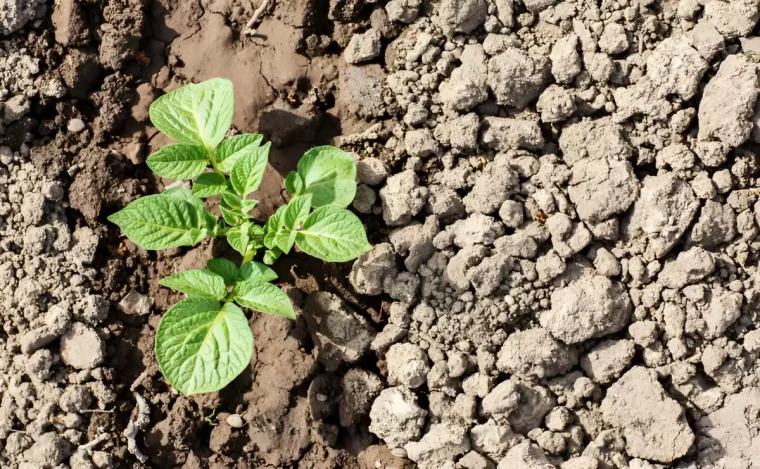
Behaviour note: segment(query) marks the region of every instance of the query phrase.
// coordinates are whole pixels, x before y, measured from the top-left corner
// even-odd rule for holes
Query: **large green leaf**
[[[234,92],[232,83],[227,80],[217,78],[200,83],[186,85],[157,99],[150,107],[150,117],[153,124],[156,128],[168,136],[183,143],[202,145],[210,150],[214,150],[223,139],[232,122],[234,105]]]
[[[226,259],[220,258],[207,260],[207,268],[212,272],[222,277],[224,280],[226,286],[232,286],[237,279],[238,273],[238,268],[234,263]]]
[[[182,143],[165,146],[147,158],[146,163],[153,172],[164,178],[176,180],[182,180],[191,179],[203,173],[209,163],[208,154],[205,148],[199,145]]]
[[[234,288],[233,293],[236,302],[241,305],[252,309],[259,312],[295,319],[295,315],[291,301],[287,294],[274,285],[264,281],[250,279],[239,282]]]
[[[352,202],[356,191],[356,163],[350,155],[334,147],[328,146],[320,146],[310,150],[302,157],[297,166],[297,171],[304,183],[303,193],[309,193],[313,195],[312,206],[317,207],[332,205],[346,207]]]
[[[234,136],[222,141],[216,151],[215,157],[218,169],[224,172],[228,172],[232,170],[237,161],[244,156],[251,153],[257,153],[264,136],[257,134],[242,134]]]
[[[325,206],[314,211],[305,221],[302,228],[298,232],[296,239],[296,245],[303,251],[313,256],[328,262],[345,262],[356,258],[363,253],[369,251],[372,247],[368,242],[362,223],[354,214],[347,210],[336,206]]]
[[[160,323],[156,335],[155,348],[159,367],[165,378],[171,385],[185,395],[217,391],[225,387],[248,366],[253,350],[253,336],[244,313],[234,303],[227,303],[222,306],[217,300],[202,298],[188,298],[178,303],[166,312]]]
[[[291,171],[286,178],[285,183],[286,190],[291,194],[300,194],[304,188],[304,183],[301,177],[297,172]]]
[[[137,245],[150,250],[158,250],[181,246],[191,246],[196,244],[206,236],[207,231],[203,226],[196,207],[181,198],[164,195],[152,195],[135,200],[122,210],[108,217],[109,221],[119,226],[126,236]]]
[[[178,273],[160,280],[159,284],[168,288],[184,293],[189,296],[194,296],[218,299],[219,300],[223,299],[227,294],[225,280],[223,277],[211,271],[203,269],[196,269]]]
[[[257,189],[261,183],[267,166],[269,150],[271,146],[271,141],[265,145],[256,147],[254,150],[246,152],[235,164],[231,170],[230,179],[235,192],[243,198]]]
[[[225,177],[219,174],[212,172],[208,172],[200,175],[193,184],[192,193],[198,197],[203,198],[208,198],[220,194],[229,188]]]

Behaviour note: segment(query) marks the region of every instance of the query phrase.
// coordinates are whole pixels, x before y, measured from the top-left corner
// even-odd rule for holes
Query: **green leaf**
[[[222,214],[224,220],[231,226],[238,226],[245,222],[246,218],[242,212],[238,209],[230,209],[220,206],[220,211]]]
[[[243,225],[244,226],[231,228],[227,233],[227,240],[229,245],[238,252],[244,256],[248,245],[250,240],[247,227]]]
[[[200,145],[180,143],[165,146],[154,153],[147,158],[146,163],[151,170],[158,175],[164,178],[176,180],[182,180],[191,179],[203,173],[209,163],[208,155],[206,149]]]
[[[198,197],[203,198],[213,197],[214,196],[220,194],[228,188],[227,182],[226,178],[219,174],[212,172],[208,172],[200,175],[193,184],[192,193]]]
[[[222,277],[224,280],[226,286],[232,286],[238,278],[238,268],[234,263],[226,259],[218,258],[207,260],[207,268],[212,272]]]
[[[166,380],[176,389],[186,395],[218,391],[235,379],[249,364],[253,351],[253,336],[245,316],[241,309],[232,303],[227,303],[222,306],[216,300],[203,298],[188,298],[176,304],[164,315],[157,329],[155,343],[156,355],[159,367]]]
[[[109,221],[119,226],[126,236],[137,245],[149,250],[156,250],[182,246],[191,246],[196,244],[207,235],[207,231],[203,228],[200,217],[195,206],[180,198],[163,195],[152,195],[135,200],[122,210],[108,217]]]
[[[241,198],[237,195],[228,191],[222,192],[222,201],[230,207],[230,208],[239,209],[242,207]]]
[[[274,242],[277,247],[285,254],[289,253],[295,243],[297,235],[297,231],[284,228],[276,234]]]
[[[291,200],[288,204],[284,214],[283,225],[290,230],[294,230],[302,222],[308,217],[311,206],[312,197],[311,194],[304,194],[304,195]]]
[[[183,293],[189,296],[194,296],[218,299],[223,299],[227,293],[225,286],[225,278],[211,271],[202,269],[196,269],[183,272],[161,279],[158,284]]]
[[[183,200],[193,205],[200,216],[204,226],[212,236],[215,236],[215,232],[217,223],[217,218],[206,209],[203,201],[192,193],[189,189],[183,186],[177,186],[166,190],[162,193],[165,195]]]
[[[354,214],[347,210],[334,206],[325,206],[314,211],[305,221],[302,228],[298,233],[295,244],[303,251],[313,256],[328,262],[345,262],[356,258],[363,253],[369,251],[372,247],[368,242],[362,223]]]
[[[233,294],[236,302],[241,305],[260,312],[285,317],[291,319],[295,319],[295,315],[292,304],[286,293],[270,283],[258,280],[250,280],[250,279],[238,283],[233,290]]]
[[[271,141],[265,145],[258,147],[253,151],[248,152],[241,157],[235,164],[231,171],[230,178],[233,187],[237,194],[244,197],[253,192],[258,188],[263,178],[268,162],[268,155],[271,145]]]
[[[252,209],[256,207],[258,203],[258,200],[250,199],[241,199],[241,209],[245,214],[249,213]]]
[[[356,190],[356,163],[350,155],[334,147],[328,146],[322,146],[311,149],[302,157],[297,166],[298,173],[303,180],[305,187],[301,192],[313,194],[312,206],[317,207],[332,205],[346,207],[353,201]]]
[[[291,171],[286,178],[285,183],[285,187],[289,194],[300,194],[304,187],[304,182],[300,175],[297,172]]]
[[[275,247],[266,251],[263,258],[264,263],[268,265],[273,265],[276,261],[282,254],[282,252],[279,248]]]
[[[150,117],[153,124],[156,128],[168,136],[183,143],[200,145],[210,150],[214,150],[223,139],[232,122],[234,105],[234,94],[232,82],[217,78],[197,84],[189,84],[171,92],[157,99],[150,107]]]
[[[277,274],[271,269],[265,265],[254,261],[252,261],[241,266],[237,274],[237,280],[248,280],[271,281],[277,279]]]
[[[287,205],[281,207],[270,217],[265,226],[265,231],[264,242],[265,246],[271,249],[276,245],[275,238],[284,225],[284,216],[288,207]]]
[[[241,134],[229,138],[221,142],[215,153],[217,167],[220,171],[227,172],[231,171],[239,159],[248,154],[257,152],[264,137],[258,134]]]

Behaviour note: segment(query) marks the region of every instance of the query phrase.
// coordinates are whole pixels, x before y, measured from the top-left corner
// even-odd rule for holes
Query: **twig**
[[[243,34],[248,35],[252,35],[256,33],[256,28],[253,27],[263,14],[273,0],[263,0],[261,5],[256,9],[253,15],[246,25],[243,30]]]
[[[78,452],[80,450],[89,452],[93,448],[100,443],[109,439],[110,435],[107,433],[103,433],[96,438],[89,442],[83,445],[81,445],[77,448]]]

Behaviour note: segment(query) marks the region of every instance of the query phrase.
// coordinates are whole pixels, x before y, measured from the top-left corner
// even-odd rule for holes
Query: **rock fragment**
[[[544,416],[557,404],[554,396],[545,388],[513,377],[509,380],[503,382],[494,388],[482,401],[482,410],[484,415],[493,417],[498,420],[503,419],[517,432],[526,433],[535,428],[541,426]]]
[[[470,33],[482,24],[485,20],[488,13],[488,8],[485,0],[444,0],[437,6],[437,14],[433,19],[436,25],[448,36],[452,36],[456,33]]]
[[[580,365],[586,374],[600,384],[607,384],[618,378],[630,363],[635,354],[635,349],[633,341],[629,340],[608,340],[601,342],[580,359]]]
[[[627,291],[621,283],[600,275],[584,275],[566,287],[557,290],[552,294],[551,309],[540,316],[540,323],[556,338],[568,344],[579,343],[592,338],[601,337],[621,330],[626,326],[633,307]]]
[[[699,247],[694,247],[679,254],[676,259],[666,262],[662,270],[657,277],[660,284],[667,288],[680,289],[686,286],[697,282],[714,271],[715,267],[715,261],[712,254]]]
[[[731,147],[739,146],[750,138],[753,125],[752,121],[753,109],[760,92],[760,87],[755,64],[748,63],[742,56],[730,55],[721,64],[717,74],[706,85],[700,102],[698,115],[699,123],[699,140],[706,140],[716,139]],[[713,1],[709,4],[721,3]]]
[[[510,335],[505,342],[499,354],[497,365],[500,370],[509,373],[518,374],[530,378],[548,378],[568,372],[578,361],[577,351],[572,347],[556,340],[544,328],[536,328],[524,331],[516,332]]]
[[[634,173],[631,164],[625,161],[602,159],[604,160],[583,160],[574,165],[569,183],[568,193],[581,220],[598,223],[627,210],[636,201],[639,190],[639,182]]]
[[[497,469],[553,469],[555,466],[550,463],[542,450],[535,444],[527,440],[511,449],[498,465]]]
[[[386,355],[388,371],[388,380],[390,385],[403,385],[409,388],[413,389],[418,387],[425,383],[426,377],[430,369],[427,354],[419,346],[409,343],[391,345]]]
[[[380,32],[374,29],[370,29],[364,33],[358,33],[354,34],[344,52],[344,56],[347,63],[352,64],[358,64],[364,62],[371,61],[379,55],[381,50],[381,36]]]
[[[420,437],[427,412],[418,406],[416,397],[412,392],[402,387],[391,387],[383,390],[375,400],[370,411],[371,423],[368,430],[384,440],[389,447],[394,448],[401,447],[412,441],[417,441]]]
[[[625,375],[608,389],[607,394],[600,407],[604,420],[624,434],[627,454],[634,457],[668,463],[685,455],[694,441],[694,435],[686,420],[683,410],[679,404],[668,396],[658,381],[654,372],[638,366],[628,371]]]
[[[447,463],[452,463],[458,456],[462,456],[470,450],[470,444],[465,427],[446,423],[433,424],[430,429],[419,442],[410,442],[403,447],[407,451],[409,459],[417,463],[420,469],[437,469],[443,467]]]
[[[385,186],[380,191],[380,195],[383,205],[383,218],[388,225],[393,226],[400,226],[408,224],[412,219],[416,215],[422,210],[427,200],[428,195],[428,191],[426,187],[420,186],[418,177],[413,171],[408,170],[389,177]]]
[[[61,353],[61,357],[64,363],[77,369],[84,370],[88,370],[94,368],[103,363],[105,356],[105,344],[95,330],[79,322],[72,324],[68,330],[62,336],[60,345]]]
[[[342,362],[353,363],[359,360],[368,349],[375,335],[375,331],[366,320],[351,309],[342,299],[328,292],[313,292],[308,295],[305,302],[303,314],[318,352],[318,356],[328,371],[335,371]]]
[[[364,417],[368,414],[375,399],[383,389],[383,381],[376,375],[368,371],[356,368],[352,368],[343,375],[341,386],[342,390],[339,405],[339,416],[341,425],[347,428],[358,423]]]
[[[510,106],[521,109],[538,97],[548,83],[551,74],[549,61],[544,57],[531,57],[519,49],[511,48],[504,52],[491,58],[488,63],[488,84],[496,98],[498,104]]]

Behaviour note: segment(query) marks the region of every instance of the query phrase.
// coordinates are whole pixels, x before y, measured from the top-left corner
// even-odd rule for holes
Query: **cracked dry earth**
[[[760,0],[277,0],[269,3],[253,37],[241,33],[260,0],[0,0],[0,467],[9,469],[202,468],[491,469],[760,468],[760,78]],[[143,251],[122,237],[106,217],[141,195],[156,193],[174,183],[151,176],[143,161],[167,141],[150,126],[147,107],[157,97],[183,84],[220,76],[232,80],[236,88],[235,131],[263,133],[274,145],[256,213],[263,219],[284,202],[281,183],[305,149],[330,142],[356,155],[359,185],[354,206],[376,248],[350,265],[323,265],[296,253],[278,264],[281,283],[298,308],[299,320],[251,315],[256,346],[250,367],[225,390],[207,395],[182,397],[160,377],[152,346],[160,315],[180,297],[157,285],[161,276],[201,266],[213,255],[240,260],[223,241],[158,253]]]

